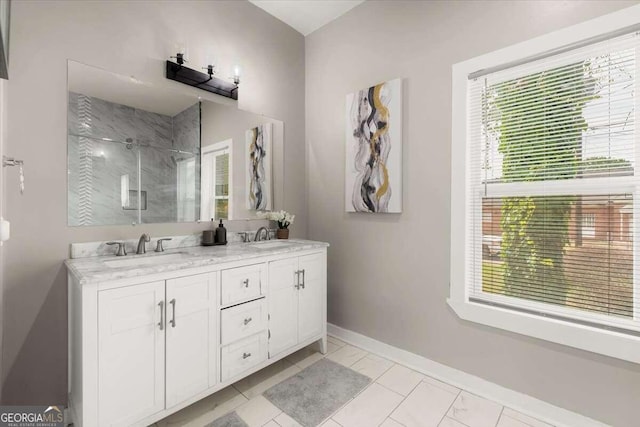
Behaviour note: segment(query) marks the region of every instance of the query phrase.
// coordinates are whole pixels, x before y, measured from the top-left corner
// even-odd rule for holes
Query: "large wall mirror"
[[[282,209],[284,199],[284,125],[282,121],[240,110],[179,89],[154,85],[73,61],[68,61],[68,225],[76,226],[205,221],[212,219],[254,219],[259,211]]]

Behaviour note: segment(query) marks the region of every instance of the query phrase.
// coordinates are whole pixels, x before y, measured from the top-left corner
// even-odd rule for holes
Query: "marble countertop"
[[[266,256],[291,253],[328,247],[329,243],[296,239],[289,240],[274,240],[256,243],[232,243],[222,246],[202,246],[184,247],[168,250],[162,253],[150,252],[144,255],[131,255],[119,257],[114,255],[89,257],[65,260],[65,265],[81,285],[90,284],[181,270],[218,264]],[[154,264],[144,264],[150,257],[170,255],[162,263]],[[109,263],[125,261],[132,265],[109,266]],[[282,242],[281,246],[269,247],[269,243]],[[140,263],[135,262],[140,259]]]

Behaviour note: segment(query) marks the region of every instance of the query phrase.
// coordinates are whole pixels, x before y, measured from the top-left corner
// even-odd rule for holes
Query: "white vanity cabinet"
[[[218,314],[216,301],[217,297],[217,274],[213,273],[202,274],[166,280],[165,326],[166,334],[166,406],[170,408],[195,395],[217,385],[217,360]]]
[[[98,291],[98,401],[99,426],[130,425],[139,419],[161,412],[165,407],[172,407],[193,396],[217,384],[216,354],[217,328],[216,292],[217,274],[200,274],[191,276]]]
[[[72,420],[76,427],[131,426],[147,426],[316,341],[324,353],[326,346],[326,245],[306,250],[249,257],[245,260],[232,260],[170,271],[91,281],[72,267],[81,263],[69,262],[69,403]]]
[[[275,356],[322,333],[324,328],[323,321],[326,296],[326,268],[325,257],[323,253],[308,255],[277,260],[269,262],[269,356]]]
[[[98,293],[98,394],[100,398],[98,405],[98,414],[102,414],[96,425],[102,426],[115,425],[129,425],[139,419],[156,413],[164,409],[165,393],[164,381],[165,369],[165,332],[158,327],[161,318],[165,296],[165,282],[154,282],[103,291]]]

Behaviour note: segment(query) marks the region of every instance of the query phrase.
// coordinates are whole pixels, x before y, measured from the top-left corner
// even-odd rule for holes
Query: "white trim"
[[[215,143],[202,147],[201,154],[201,169],[200,173],[201,177],[200,200],[200,219],[206,221],[213,217],[216,221],[221,218],[215,218],[215,206],[213,202],[217,199],[227,199],[228,203],[227,220],[233,219],[233,143],[233,139],[228,139],[223,141]],[[225,153],[229,155],[228,162],[228,196],[215,196],[215,190],[211,184],[211,178],[215,178],[215,159],[217,156]],[[212,155],[211,165],[208,165],[204,162]]]
[[[436,362],[424,357],[387,344],[361,334],[327,323],[328,334],[375,354],[462,389],[494,401],[525,414],[559,427],[570,427],[574,426],[589,427],[602,427],[606,424],[516,391],[501,386],[478,377]]]
[[[486,69],[498,64],[510,62],[584,40],[599,34],[605,34],[640,22],[640,4],[502,49],[452,65],[452,142],[451,207],[450,298],[448,302],[460,318],[505,330],[633,362],[640,363],[640,337],[555,319],[545,318],[526,313],[503,309],[470,302],[466,282],[467,275],[480,274],[466,263],[473,249],[469,243],[474,232],[473,224],[465,218],[471,210],[474,202],[467,192],[475,190],[467,187],[471,151],[466,148],[468,138],[467,129],[469,74],[481,69]],[[523,189],[522,184],[504,184],[491,189],[505,193],[512,192],[516,194]],[[600,184],[585,179],[582,183],[571,184],[596,193],[600,190]],[[565,185],[545,183],[545,193],[566,191]],[[634,246],[634,259],[640,249],[640,239],[636,239]],[[633,188],[635,207],[639,204],[637,188]],[[640,293],[640,284],[636,278],[634,289],[636,296]],[[619,179],[606,180],[607,185],[618,184]],[[531,190],[536,185],[526,184]]]
[[[509,183],[493,183],[485,185],[480,183],[475,184],[475,188],[488,197],[523,196],[575,195],[576,194],[587,195],[618,194],[633,193],[636,188],[635,182],[631,182],[634,177],[612,177],[610,178],[590,178],[544,181],[517,182]]]
[[[459,302],[449,298],[447,302],[459,317],[466,320],[556,343],[640,364],[640,337],[633,335],[592,327],[577,323],[522,312],[470,302]]]
[[[634,273],[633,278],[633,316],[634,320],[640,320],[640,275]],[[628,226],[633,227],[630,231],[637,230],[640,225],[640,215],[634,214],[634,212],[640,212],[640,188],[636,187],[633,196],[633,204],[631,212],[632,216],[632,223]],[[640,260],[640,238],[633,238],[633,265],[637,265]],[[640,117],[640,97],[636,96],[635,100],[634,117],[634,123],[639,123]],[[640,149],[635,149],[635,164],[640,166]],[[637,91],[637,85],[640,80],[640,67],[637,66],[635,75],[636,89]],[[640,147],[640,132],[636,132],[635,147]],[[636,48],[636,58],[640,57],[640,49]]]
[[[221,151],[227,149],[231,149],[232,143],[233,145],[233,141],[231,138],[219,142],[210,144],[202,147],[201,151],[201,155],[203,155],[207,153],[217,151]]]

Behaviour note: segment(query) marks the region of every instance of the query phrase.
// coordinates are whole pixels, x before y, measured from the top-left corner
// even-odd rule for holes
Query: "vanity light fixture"
[[[176,56],[172,56],[169,58],[174,59],[176,59],[176,63],[180,65],[182,65],[186,62],[187,62],[184,58],[184,53],[177,53]]]
[[[236,68],[232,83],[220,78],[214,77],[215,69],[215,65],[206,65],[207,74],[192,69],[183,65],[186,61],[183,53],[178,53],[171,59],[176,59],[176,62],[166,60],[166,78],[223,96],[236,100],[238,99],[238,87],[240,79],[239,67]]]

